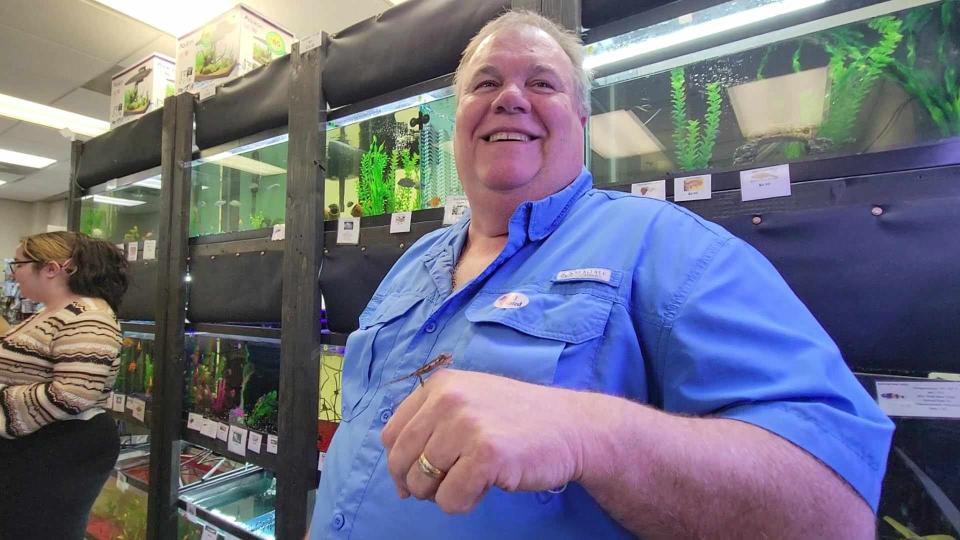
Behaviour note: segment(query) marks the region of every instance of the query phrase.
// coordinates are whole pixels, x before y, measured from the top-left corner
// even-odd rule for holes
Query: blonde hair
[[[549,35],[558,45],[570,60],[573,68],[572,74],[579,106],[578,112],[585,117],[590,117],[592,74],[583,64],[584,50],[580,37],[575,33],[562,27],[553,21],[539,14],[526,10],[509,11],[489,22],[471,39],[462,54],[461,60],[454,75],[455,94],[460,97],[464,69],[472,59],[480,45],[486,38],[498,32],[526,26],[541,30]]]
[[[72,257],[76,243],[76,233],[66,232],[52,232],[37,234],[21,239],[21,247],[25,256],[33,261],[42,264],[52,261],[62,264],[66,262]]]

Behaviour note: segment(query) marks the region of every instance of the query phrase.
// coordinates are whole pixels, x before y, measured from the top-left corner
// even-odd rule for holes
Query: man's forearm
[[[791,443],[756,426],[734,420],[675,416],[616,397],[579,392],[580,408],[591,431],[585,435],[579,481],[609,514],[630,530],[646,539],[667,538],[874,538],[874,516],[865,502],[842,480],[823,464]]]

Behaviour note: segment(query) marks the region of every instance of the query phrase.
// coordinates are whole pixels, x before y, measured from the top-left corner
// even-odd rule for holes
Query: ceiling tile
[[[59,134],[58,130],[38,125],[22,122],[0,135],[0,148],[38,155],[60,161],[70,159],[70,141]]]
[[[125,67],[129,67],[134,65],[153,53],[159,53],[175,60],[176,48],[176,39],[169,35],[164,34],[160,34],[160,36],[118,61],[117,64]]]
[[[99,119],[105,121],[109,121],[109,113],[110,99],[109,95],[105,95],[82,88],[78,88],[55,102],[51,103],[52,106],[75,113]]]
[[[69,185],[69,163],[58,163],[37,172],[18,181],[0,186],[0,198],[24,201],[38,201],[67,192]]]

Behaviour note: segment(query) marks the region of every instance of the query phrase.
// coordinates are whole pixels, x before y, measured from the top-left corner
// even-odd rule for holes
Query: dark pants
[[[119,452],[119,439],[115,423],[108,413],[102,413],[87,421],[67,421],[55,422],[28,436],[14,440],[0,439],[0,540],[79,540],[83,538],[89,512],[94,502],[116,462]]]

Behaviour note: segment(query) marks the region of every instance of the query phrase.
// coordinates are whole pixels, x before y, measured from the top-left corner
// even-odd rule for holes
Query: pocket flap
[[[531,292],[492,293],[480,292],[466,310],[466,318],[473,323],[495,323],[504,325],[531,336],[562,341],[577,344],[602,336],[613,302],[588,294],[555,294],[529,291]]]
[[[421,296],[414,294],[391,294],[374,297],[361,314],[359,318],[359,328],[362,329],[368,328],[374,325],[388,322],[401,316],[408,312],[412,307],[422,300]]]

